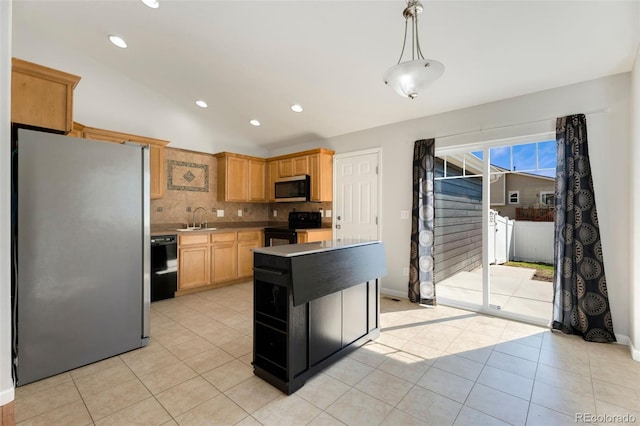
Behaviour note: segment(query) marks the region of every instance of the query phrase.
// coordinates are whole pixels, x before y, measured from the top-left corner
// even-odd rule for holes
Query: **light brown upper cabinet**
[[[278,169],[278,160],[272,160],[274,161],[269,160],[266,164],[266,200],[269,202],[275,202],[275,181],[279,178]]]
[[[293,176],[306,175],[310,174],[309,165],[309,158],[306,154],[294,157],[278,160],[278,170],[280,178],[284,178]]]
[[[227,152],[222,152],[214,155],[217,159],[217,193],[218,201],[241,202],[275,202],[274,185],[278,179],[301,175],[311,175],[311,201],[329,202],[333,200],[333,159],[334,151],[320,148],[307,151],[284,155],[265,159]]]
[[[149,146],[150,186],[150,199],[158,199],[163,197],[166,189],[165,162],[165,154],[164,152],[165,146],[170,142],[162,140],[96,128],[88,127],[84,127],[82,131],[83,138],[116,143],[133,142]]]
[[[268,159],[268,201],[274,201],[273,188],[274,190],[274,183],[277,179],[306,174],[310,175],[311,179],[311,201],[317,201],[328,202],[333,200],[333,159],[334,151],[321,148],[312,150],[275,157]],[[277,163],[277,167],[273,165]],[[274,175],[276,171],[278,175]]]
[[[264,202],[266,199],[266,186],[265,182],[266,166],[266,162],[261,159],[257,160],[253,159],[249,159],[248,162],[249,173],[248,182],[248,201],[257,202]]]
[[[311,180],[311,201],[322,201],[324,202],[333,201],[333,151],[319,150],[320,152],[309,155],[310,172]]]
[[[11,122],[65,134],[72,130],[73,120],[73,91],[81,77],[16,58],[12,58],[11,107]]]
[[[83,138],[83,133],[85,126],[79,123],[74,121],[72,127],[72,129],[67,135],[72,137]]]
[[[223,152],[215,155],[217,159],[217,197],[218,201],[240,202],[263,202],[266,200],[265,185],[266,164],[264,159],[226,152]]]

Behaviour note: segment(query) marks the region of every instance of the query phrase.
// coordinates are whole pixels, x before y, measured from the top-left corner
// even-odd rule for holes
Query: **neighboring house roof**
[[[468,152],[466,153],[446,154],[446,160],[447,162],[467,171],[466,175],[482,175],[483,169],[483,160],[472,153]],[[499,173],[506,169],[491,165],[490,168],[490,173]],[[492,176],[492,182],[494,180]]]
[[[471,174],[474,175],[482,175],[483,165],[483,160],[472,153],[468,153],[448,154],[447,153],[446,158],[447,163],[452,164],[462,169],[463,168],[467,171],[467,175]],[[551,182],[555,182],[555,178],[536,174],[529,172],[511,171],[502,167],[494,165],[490,165],[490,174],[515,174],[527,177],[539,179]],[[497,176],[492,176],[491,181],[492,183],[497,180]]]
[[[512,171],[511,172],[507,171],[506,173],[512,174],[516,174],[528,177],[533,178],[544,180],[553,183],[555,182],[555,178],[531,173],[524,172]]]

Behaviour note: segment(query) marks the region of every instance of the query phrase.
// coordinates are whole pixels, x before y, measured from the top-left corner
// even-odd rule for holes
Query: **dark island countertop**
[[[298,244],[294,244],[251,249],[254,253],[254,279],[277,283],[290,288],[295,306],[372,279],[376,279],[386,274],[386,266],[384,246],[380,240],[354,239],[340,239]]]
[[[297,244],[280,245],[276,246],[256,248],[251,250],[256,253],[282,257],[292,257],[306,255],[316,253],[327,252],[352,247],[374,244],[381,244],[380,240],[355,239],[339,239],[335,240],[330,240]]]

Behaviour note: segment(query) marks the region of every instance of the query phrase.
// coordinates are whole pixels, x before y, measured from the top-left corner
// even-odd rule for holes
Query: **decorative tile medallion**
[[[190,171],[188,171],[188,172],[183,175],[185,176],[183,176],[186,181],[190,183],[194,180],[196,176]]]
[[[209,165],[178,161],[174,160],[168,160],[168,178],[167,187],[169,190],[209,192]]]

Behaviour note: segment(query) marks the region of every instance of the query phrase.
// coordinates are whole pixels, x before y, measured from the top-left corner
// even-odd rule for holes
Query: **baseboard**
[[[383,295],[399,298],[404,299],[408,299],[408,290],[407,288],[407,292],[401,292],[394,290],[389,289],[381,288],[380,292],[382,296]]]
[[[9,403],[13,401],[15,397],[15,393],[13,387],[0,391],[0,407]]]
[[[640,349],[634,347],[633,342],[629,339],[627,337],[628,341],[628,346],[633,360],[640,362]]]
[[[629,348],[630,354],[633,360],[640,362],[640,351],[639,349],[634,347],[633,343],[629,337],[625,335],[622,335],[616,334],[616,339],[618,344],[626,345]]]
[[[629,338],[628,336],[615,333],[616,343],[618,344],[625,345],[631,347],[631,343]]]

